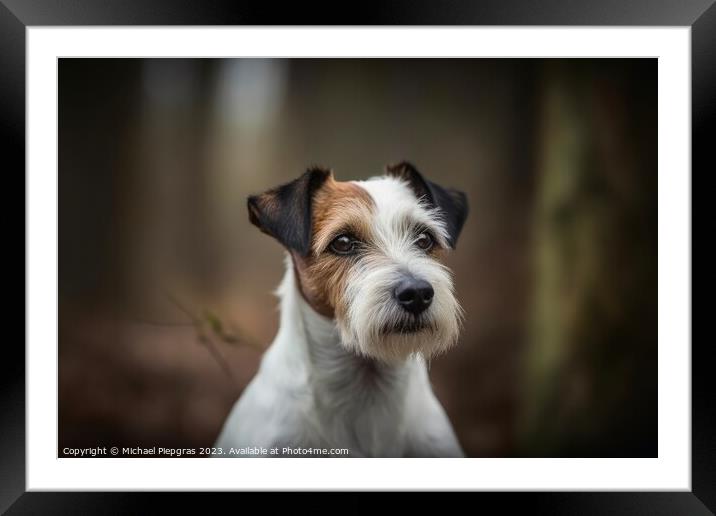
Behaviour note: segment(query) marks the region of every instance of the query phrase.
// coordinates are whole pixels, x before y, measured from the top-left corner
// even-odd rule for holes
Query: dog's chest
[[[316,422],[315,431],[324,446],[348,448],[351,456],[400,456],[403,452],[403,446],[407,429],[405,401],[410,384],[405,373],[400,371],[377,368],[370,364],[354,364],[349,375],[344,369],[332,379],[325,374],[318,383],[322,387],[313,392],[312,420]]]

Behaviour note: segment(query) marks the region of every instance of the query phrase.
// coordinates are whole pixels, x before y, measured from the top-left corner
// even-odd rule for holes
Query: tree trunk
[[[657,271],[656,60],[622,61],[607,60],[597,67],[564,66],[564,61],[555,61],[544,76],[543,110],[534,234],[535,279],[532,336],[526,361],[521,432],[522,455],[599,456],[657,456]]]

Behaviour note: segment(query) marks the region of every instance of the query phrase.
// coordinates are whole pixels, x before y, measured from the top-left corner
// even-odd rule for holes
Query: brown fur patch
[[[336,181],[331,176],[315,194],[312,206],[312,239],[311,252],[305,257],[292,253],[301,292],[306,300],[318,313],[331,318],[344,314],[346,309],[343,300],[349,270],[353,264],[353,259],[349,256],[340,256],[326,251],[331,241],[337,236],[343,233],[348,233],[363,241],[370,241],[371,219],[373,201],[367,191],[353,183]]]

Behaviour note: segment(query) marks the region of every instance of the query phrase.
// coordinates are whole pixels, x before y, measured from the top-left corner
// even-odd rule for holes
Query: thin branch
[[[197,338],[200,344],[206,347],[225,373],[233,380],[235,379],[229,364],[219,350],[212,336],[225,343],[232,345],[245,345],[263,352],[263,348],[253,340],[243,335],[239,336],[237,331],[228,331],[220,318],[208,310],[204,310],[201,316],[194,313],[189,309],[173,295],[168,292],[164,292],[170,302],[190,319],[192,323],[186,323],[187,326],[194,326]]]
[[[235,378],[231,369],[228,363],[215,346],[212,340],[204,335],[197,335],[198,339],[200,343],[204,345],[209,351],[214,358],[219,364],[232,381],[235,381]]]

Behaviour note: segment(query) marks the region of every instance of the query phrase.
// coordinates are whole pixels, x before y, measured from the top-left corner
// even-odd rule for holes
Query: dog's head
[[[302,296],[318,313],[335,319],[341,333],[343,345],[355,352],[386,362],[397,362],[415,353],[430,357],[446,350],[457,341],[461,319],[461,309],[455,297],[451,272],[440,262],[444,253],[455,246],[469,209],[465,194],[428,181],[408,162],[387,166],[385,175],[365,181],[337,182],[330,170],[313,167],[296,180],[248,199],[249,216],[252,223],[282,243],[291,252]]]

